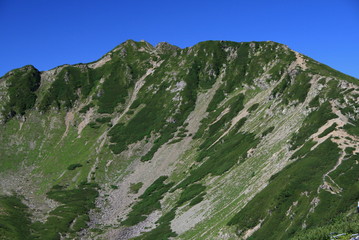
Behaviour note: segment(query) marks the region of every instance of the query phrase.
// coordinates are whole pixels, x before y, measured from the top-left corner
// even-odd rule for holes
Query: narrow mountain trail
[[[330,177],[330,174],[336,170],[341,165],[345,158],[346,154],[346,148],[353,148],[355,153],[359,153],[359,147],[358,145],[359,139],[356,137],[347,133],[346,131],[341,128],[348,123],[348,119],[341,112],[337,107],[335,102],[331,101],[332,112],[337,115],[337,118],[329,120],[328,122],[318,129],[318,131],[309,138],[317,143],[310,149],[313,150],[322,143],[330,137],[331,141],[337,144],[341,151],[340,157],[338,159],[337,163],[329,171],[325,173],[322,177],[323,184],[319,186],[317,190],[317,194],[319,194],[321,188],[333,194],[337,194],[342,191],[341,187]],[[322,137],[318,137],[321,134],[333,124],[337,124],[335,130]],[[326,179],[330,179],[329,183]],[[332,185],[336,185],[333,188]]]
[[[354,149],[353,153],[355,154],[359,153],[359,147],[358,145],[359,139],[349,134],[345,131],[341,129],[334,131],[331,134],[332,138],[331,139],[332,142],[336,143],[341,150],[341,154],[337,162],[334,167],[324,174],[322,178],[323,180],[323,185],[319,186],[317,193],[319,193],[320,188],[321,188],[330,192],[333,194],[337,194],[341,192],[342,188],[330,177],[330,174],[336,170],[345,160],[345,156],[347,155],[346,151],[346,148],[352,148]],[[335,185],[332,189],[330,182]],[[345,138],[350,138],[354,141],[350,141]],[[326,181],[327,177],[330,181],[331,182]]]
[[[342,163],[345,156],[345,152],[342,151],[342,152],[335,166],[323,175],[322,178],[323,184],[319,186],[317,190],[317,193],[318,195],[321,189],[328,191],[332,194],[338,194],[342,191],[341,187],[337,184],[336,184],[332,178],[330,178],[329,174],[337,169]],[[327,178],[329,179],[331,183],[330,183],[326,180]],[[330,186],[334,183],[335,187]]]
[[[268,173],[272,174],[278,171],[288,164],[288,159],[291,155],[279,157],[278,152],[272,156],[274,158],[270,161],[273,166],[273,162],[278,162],[275,168],[267,169],[267,165],[261,165],[262,169],[257,169],[257,171],[263,172],[263,176],[258,177],[254,185],[251,181],[245,189],[248,189],[240,194],[240,193],[229,202],[228,202],[218,210],[214,210],[213,199],[209,201],[203,201],[197,205],[201,205],[195,208],[191,208],[191,211],[185,212],[174,219],[171,224],[172,229],[179,234],[180,234],[192,228],[203,219],[210,218],[211,215],[215,216],[219,216],[224,209],[231,209],[230,212],[226,211],[225,215],[231,215],[238,211],[242,208],[244,204],[252,199],[256,191],[259,191],[266,186],[268,178]],[[269,98],[274,86],[271,87],[254,96],[245,104],[244,109],[241,110],[238,115],[231,120],[231,125],[209,148],[218,142],[231,131],[237,122],[241,119],[248,116],[248,109],[256,103],[265,103]],[[209,233],[219,226],[226,224],[225,216],[223,216],[223,221],[219,220],[214,223],[204,231],[193,235],[190,239],[194,240],[208,236]],[[289,119],[285,119],[290,116],[289,114],[286,118],[282,119],[284,121],[281,126],[285,132],[288,131],[296,125],[297,118],[293,116]],[[274,134],[276,137],[274,141],[282,141],[286,134]],[[222,185],[227,183],[218,183],[216,187],[212,187],[210,191],[220,191]],[[258,153],[248,158],[247,163],[257,158],[258,158]],[[313,85],[312,83],[311,92],[316,91],[314,83]],[[318,77],[313,77],[313,81],[317,82]],[[311,97],[305,100],[308,102],[313,98]],[[286,74],[282,74],[281,80],[284,78]],[[299,63],[293,62],[294,67]],[[247,122],[255,121],[250,119]],[[218,117],[215,121],[219,121]],[[261,148],[261,144],[257,147]],[[236,171],[244,171],[243,169]]]

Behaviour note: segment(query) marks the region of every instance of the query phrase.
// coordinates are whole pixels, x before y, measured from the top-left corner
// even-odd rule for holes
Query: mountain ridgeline
[[[115,48],[97,61],[85,64],[64,65],[42,72],[29,65],[9,72],[0,78],[0,239],[283,239],[329,239],[332,232],[349,234],[359,233],[359,220],[356,210],[359,193],[358,173],[359,169],[359,80],[346,75],[275,42],[252,42],[206,41],[184,49],[165,43],[154,46],[144,41],[138,42],[128,40]]]

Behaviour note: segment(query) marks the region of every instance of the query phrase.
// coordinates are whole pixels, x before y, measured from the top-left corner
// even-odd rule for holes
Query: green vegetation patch
[[[130,186],[130,193],[137,194],[140,189],[142,188],[143,184],[142,182],[137,182],[139,183],[131,183]]]
[[[102,79],[104,80],[93,101],[99,106],[98,113],[112,113],[118,104],[124,104],[128,94],[128,90],[133,87],[136,80],[145,73],[145,71],[149,66],[150,55],[148,53],[137,51],[135,47],[130,44],[124,44],[122,48],[126,54],[112,54],[111,60],[99,68],[93,69],[89,68],[85,65],[73,66],[65,66],[56,77],[50,88],[46,93],[40,104],[40,109],[46,111],[49,107],[54,106],[60,108],[62,107],[67,109],[71,108],[76,100],[80,97],[84,99],[94,90],[94,86]],[[86,109],[82,109],[81,112],[86,112]],[[76,93],[80,92],[80,96]]]
[[[124,104],[128,95],[129,89],[133,88],[137,80],[144,75],[150,64],[151,55],[144,51],[138,51],[138,47],[148,47],[143,43],[129,41],[118,47],[122,50],[114,52],[110,61],[95,71],[96,79],[106,78],[104,82],[97,98],[99,107],[98,112],[101,113],[112,113],[119,104]]]
[[[193,184],[191,185],[186,187],[181,194],[179,199],[177,202],[178,205],[181,205],[186,202],[192,199],[202,193],[206,188],[206,187],[201,184]]]
[[[247,156],[247,151],[252,148],[256,147],[259,142],[259,139],[255,138],[255,135],[251,133],[238,133],[234,130],[225,137],[221,143],[217,143],[207,150],[203,150],[199,153],[197,161],[204,162],[195,169],[191,171],[188,177],[184,179],[181,183],[176,186],[176,188],[185,188],[191,184],[196,182],[202,179],[209,174],[216,176],[221,175],[228,170],[238,163],[245,160]]]
[[[255,226],[262,220],[261,228],[252,235],[250,239],[288,239],[301,229],[304,222],[306,223],[308,229],[326,224],[341,212],[348,210],[348,205],[352,205],[354,200],[347,203],[340,201],[332,207],[334,199],[340,199],[341,197],[333,195],[323,190],[319,194],[320,202],[313,213],[311,213],[312,202],[317,192],[318,187],[323,183],[322,176],[334,166],[339,156],[339,150],[336,144],[327,139],[315,149],[304,157],[294,162],[272,177],[268,186],[254,197],[244,208],[229,221],[228,225],[234,225],[242,232]],[[348,188],[348,192],[351,197],[357,196],[358,192]],[[306,217],[309,212],[308,218]]]
[[[71,234],[75,236],[76,232],[86,228],[89,220],[88,214],[89,210],[95,207],[95,200],[98,196],[97,185],[95,184],[82,183],[78,188],[70,190],[58,185],[54,186],[47,194],[47,197],[60,203],[60,205],[50,212],[46,222],[37,222],[31,223],[27,206],[21,203],[20,199],[14,196],[0,197],[0,239],[22,239],[30,239],[53,240],[61,239],[61,236],[67,233]]]
[[[96,122],[103,124],[103,123],[107,123],[111,121],[111,117],[100,117],[102,118],[98,118],[97,117]]]
[[[351,155],[353,154],[356,149],[353,147],[349,147],[345,148],[345,150],[346,154],[350,156]]]
[[[332,79],[326,84],[328,85],[326,89],[326,97],[329,99],[340,99],[341,97],[340,89],[339,85],[339,81]]]
[[[292,52],[280,47],[280,44],[272,42],[269,43],[265,42],[247,42],[234,44],[234,46],[229,42],[224,45],[230,45],[235,49],[237,57],[231,61],[232,64],[228,65],[224,81],[226,85],[226,92],[232,92],[237,87],[244,83],[251,85],[253,81],[264,73],[263,66],[274,59],[278,60],[276,64],[268,71],[271,77],[268,81],[279,80],[281,76],[295,58],[295,54]],[[254,52],[259,53],[259,54],[249,55]]]
[[[92,102],[88,104],[79,110],[80,113],[85,113],[91,108],[95,106],[94,103],[92,103]]]
[[[300,72],[295,78],[293,83],[287,90],[283,97],[283,101],[287,104],[290,99],[292,101],[296,100],[300,103],[304,102],[307,96],[310,86],[311,86],[310,81],[311,78],[308,73],[308,72],[303,71],[305,72]]]
[[[201,194],[192,199],[190,203],[189,202],[189,206],[193,206],[201,202],[204,198],[205,193],[201,193]]]
[[[281,96],[287,88],[291,84],[291,80],[288,74],[286,77],[282,79],[283,80],[279,82],[276,87],[272,90],[271,95],[275,97]]]
[[[193,59],[193,65],[197,72],[199,82],[198,82],[200,89],[209,89],[213,84],[220,73],[224,63],[226,63],[226,53],[223,47],[223,43],[216,41],[207,41],[196,44],[193,48],[196,52],[196,56],[191,56]],[[213,74],[208,74],[209,71]]]
[[[291,145],[292,143],[291,149],[296,149],[296,148],[304,143],[308,137],[317,132],[317,130],[329,120],[337,117],[336,116],[333,112],[332,114],[331,106],[329,102],[325,102],[320,106],[318,110],[311,112],[304,121],[302,126],[297,133],[294,134],[291,140]]]
[[[317,107],[321,106],[320,105],[319,99],[319,95],[315,96],[309,103],[308,106],[312,108]]]
[[[74,169],[84,166],[82,164],[78,163],[74,164],[72,164],[67,167],[68,170],[76,170]]]
[[[61,205],[51,211],[45,223],[35,222],[32,227],[34,230],[34,239],[60,239],[62,234],[70,232],[75,232],[84,228],[87,227],[86,223],[89,210],[95,207],[95,199],[98,197],[97,184],[83,183],[78,188],[74,189],[68,190],[60,186],[55,187],[46,194],[51,199],[60,203]],[[70,225],[75,222],[74,226]]]
[[[17,114],[24,115],[26,110],[31,109],[35,104],[37,97],[35,91],[39,88],[41,79],[39,71],[32,66],[26,66],[26,67],[19,69],[14,70],[7,80],[9,87],[8,86],[9,102],[4,106],[3,115],[7,118],[11,118]]]
[[[101,127],[101,125],[95,122],[90,122],[88,125],[90,128],[97,129]]]
[[[341,214],[335,217],[324,226],[298,231],[292,239],[295,240],[328,240],[332,237],[341,234],[346,234],[338,239],[351,239],[351,235],[359,233],[359,214]]]
[[[112,63],[101,68],[103,77],[107,78],[103,83],[100,96],[97,98],[99,107],[98,112],[101,113],[113,113],[114,109],[119,103],[123,104],[125,103],[125,99],[128,95],[128,89],[133,83],[128,81],[131,79],[130,70],[128,66],[120,61],[112,62]]]
[[[350,134],[355,136],[359,136],[359,120],[355,120],[357,121],[351,121],[345,125],[344,126],[343,128]]]
[[[175,237],[178,235],[174,232],[173,232],[170,225],[172,220],[175,218],[175,214],[178,207],[184,203],[192,199],[189,205],[192,206],[202,201],[203,199],[204,191],[206,187],[200,184],[193,184],[185,189],[181,194],[179,199],[176,205],[170,211],[165,214],[156,222],[157,226],[156,228],[150,231],[143,234],[135,239],[151,240],[154,239],[168,239],[171,237]]]
[[[337,125],[336,123],[333,123],[331,126],[326,129],[320,134],[319,133],[318,137],[321,138],[327,135],[336,129]]]
[[[307,220],[308,227],[307,227],[306,231],[300,230],[295,235],[294,239],[329,239],[330,233],[334,232],[347,234],[347,236],[354,233],[359,233],[358,216],[356,212],[357,204],[357,200],[359,197],[359,184],[357,178],[357,173],[359,170],[359,166],[355,163],[359,160],[359,156],[354,155],[344,161],[335,171],[330,174],[331,179],[343,189],[339,194],[332,194],[326,191],[321,191],[319,196],[320,200],[318,205],[315,209],[314,213],[311,214]]]
[[[277,97],[281,96],[282,98],[283,103],[287,104],[291,101],[296,101],[299,103],[303,103],[307,96],[307,94],[311,85],[310,82],[311,77],[310,77],[308,72],[304,71],[301,71],[298,73],[293,77],[289,76],[291,75],[286,75],[277,85],[272,91],[271,95],[275,97]]]
[[[221,136],[223,132],[229,128],[231,123],[232,119],[239,114],[240,111],[244,108],[244,104],[243,103],[245,98],[243,94],[239,94],[238,96],[234,97],[228,103],[230,110],[230,111],[222,116],[219,120],[215,122],[210,124],[210,120],[211,120],[217,115],[210,115],[208,119],[208,121],[203,121],[202,124],[203,126],[200,127],[199,131],[204,131],[201,133],[197,133],[203,135],[205,139],[205,141],[201,144],[200,149],[204,149],[209,147],[213,142]],[[244,123],[246,120],[246,118],[242,118],[235,128],[238,130]],[[205,134],[204,130],[206,126],[208,126],[208,130]]]
[[[22,240],[32,239],[30,235],[31,231],[30,225],[31,223],[30,216],[27,206],[23,204],[19,198],[15,196],[0,196],[0,239],[9,240]]]
[[[211,112],[216,110],[218,105],[225,99],[225,95],[223,89],[221,88],[219,88],[214,95],[207,108],[207,112]]]
[[[128,214],[127,219],[122,222],[122,225],[129,226],[133,226],[146,219],[148,215],[154,211],[154,210],[161,209],[160,201],[165,193],[172,187],[173,183],[164,184],[164,181],[169,177],[165,176],[161,176],[151,185],[147,188],[145,192],[139,197],[140,200],[132,206],[131,212]]]
[[[250,108],[249,106],[248,111],[250,113],[254,111],[259,107],[259,103],[257,103],[253,104]]]
[[[134,238],[134,240],[150,240],[157,239],[166,240],[177,236],[177,234],[173,232],[170,225],[171,221],[175,218],[175,214],[176,208],[173,208],[173,209],[161,217],[161,218],[155,223],[159,225],[154,229],[141,235],[141,236]]]
[[[71,228],[71,232],[78,232],[84,229],[88,228],[88,222],[90,222],[90,218],[89,218],[88,214],[83,214],[78,216],[73,223]]]
[[[317,143],[312,140],[308,141],[306,141],[304,145],[294,153],[291,157],[291,159],[301,158],[309,153],[312,147],[314,147],[316,144]]]
[[[119,123],[112,128],[109,133],[112,145],[110,145],[111,150],[116,154],[120,153],[125,150],[129,144],[139,141],[151,135],[151,133],[157,133],[158,138],[155,141],[153,146],[150,150],[142,159],[144,161],[150,160],[159,147],[173,138],[176,131],[184,122],[189,114],[194,108],[197,96],[198,81],[198,71],[193,66],[188,73],[182,73],[182,76],[186,83],[185,87],[181,93],[183,99],[177,112],[173,114],[174,102],[167,100],[173,96],[167,89],[169,86],[169,82],[163,82],[158,86],[158,90],[155,95],[149,94],[132,103],[138,106],[142,103],[145,105],[127,124]],[[164,73],[156,72],[159,75],[150,75],[147,80],[148,85],[158,77],[161,77]]]
[[[262,136],[263,137],[264,137],[272,132],[275,128],[276,127],[272,126],[263,131]]]
[[[49,89],[45,94],[39,106],[40,110],[45,111],[49,109],[52,106],[59,108],[70,109],[74,103],[79,97],[77,93],[79,88],[82,98],[86,98],[90,93],[97,79],[92,70],[86,67],[83,68],[71,66],[66,66],[59,73]]]

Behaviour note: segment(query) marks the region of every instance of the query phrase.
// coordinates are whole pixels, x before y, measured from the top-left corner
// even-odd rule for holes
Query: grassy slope
[[[220,231],[235,236],[232,228],[225,225],[254,195],[264,187],[269,177],[286,165],[290,155],[285,149],[290,139],[296,149],[310,134],[291,136],[292,132],[300,127],[306,117],[303,113],[307,106],[300,104],[306,101],[311,73],[337,76],[351,82],[357,81],[326,68],[322,70],[317,64],[305,71],[300,71],[279,81],[295,57],[293,53],[277,43],[262,43],[204,42],[185,50],[174,49],[164,53],[154,53],[154,48],[142,43],[129,41],[110,53],[114,59],[96,70],[85,69],[81,72],[69,66],[61,71],[50,88],[48,94],[41,92],[36,94],[43,96],[36,105],[48,110],[41,114],[34,110],[27,114],[25,124],[15,118],[1,126],[0,145],[1,160],[0,168],[4,172],[21,170],[21,166],[36,166],[31,176],[39,176],[47,181],[37,180],[36,193],[44,195],[56,184],[69,185],[68,190],[77,189],[80,183],[87,179],[90,171],[94,171],[89,180],[109,185],[113,184],[126,174],[126,168],[134,160],[141,156],[134,154],[130,156],[112,154],[122,152],[129,145],[157,133],[153,147],[141,159],[150,160],[157,149],[173,138],[175,131],[186,135],[182,125],[190,112],[194,109],[197,93],[208,91],[221,73],[225,72],[222,84],[209,104],[208,116],[204,118],[190,150],[182,155],[173,173],[169,178],[168,189],[157,197],[152,209],[161,209],[165,214],[159,221],[159,226],[143,238],[175,236],[170,222],[179,223],[180,216],[196,206],[204,211],[204,220],[179,236],[188,239],[215,238]],[[76,127],[89,108],[81,113],[76,113],[74,121],[70,126],[67,136],[63,136],[66,128],[64,121],[66,110],[72,107],[78,110],[79,103],[90,103],[95,109],[95,118],[99,120],[86,127],[78,139]],[[132,107],[133,112],[126,115],[112,128],[108,121],[119,116],[124,110],[135,83],[151,65],[151,61],[163,61],[161,67],[147,77],[144,85]],[[272,203],[285,201],[276,217],[265,222],[262,229],[252,237],[262,236],[279,218],[283,218],[283,212],[292,202],[275,197]],[[217,139],[231,127],[231,121],[245,107],[250,109],[250,114],[236,125],[221,141],[213,145]],[[339,93],[334,91],[336,84],[328,85],[319,96],[323,100],[338,97]],[[179,93],[181,99],[179,103],[173,101],[177,93],[169,91],[176,88],[176,83],[183,79],[186,85]],[[99,137],[111,128],[110,137],[99,151],[95,150],[100,144]],[[242,210],[251,215],[250,204],[260,204],[258,199],[269,190],[264,190]],[[259,81],[270,86],[267,90],[246,87]],[[139,207],[133,206],[137,210],[154,199],[142,196]],[[324,123],[325,119],[307,127],[313,132]],[[57,88],[65,84],[69,94],[61,95]],[[310,159],[319,164],[318,153],[313,151]],[[231,223],[240,228],[254,226],[244,226],[232,219]],[[66,169],[72,164],[83,165],[72,170]],[[284,233],[275,233],[277,237],[289,236]],[[254,148],[254,154],[248,156],[247,151]],[[66,74],[70,74],[70,83],[66,83]],[[139,216],[142,221],[144,216],[134,213],[129,216]],[[53,111],[50,107],[59,107],[61,111]],[[132,217],[132,224],[137,223],[136,217]],[[231,110],[226,114],[220,115],[226,109]],[[317,120],[316,115],[307,121]],[[323,169],[314,172],[319,176]],[[266,113],[270,108],[274,115]],[[288,220],[280,228],[286,228]],[[102,84],[100,78],[108,79]],[[309,209],[304,208],[300,210],[304,213]],[[298,218],[296,227],[303,218]],[[239,94],[245,90],[244,98]],[[335,162],[334,153],[330,159]],[[117,103],[110,106],[106,102]],[[111,168],[106,167],[111,160]],[[79,96],[72,93],[78,90]],[[149,50],[140,52],[140,48]],[[229,57],[231,51],[235,57]],[[118,88],[121,92],[112,92]],[[165,121],[172,117],[172,122]],[[336,150],[334,145],[329,150]],[[346,112],[353,111],[347,107]],[[162,205],[158,201],[163,198]]]

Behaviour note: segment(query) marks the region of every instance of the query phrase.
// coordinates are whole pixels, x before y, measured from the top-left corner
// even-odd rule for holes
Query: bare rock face
[[[161,42],[157,44],[155,48],[158,53],[161,54],[166,54],[174,52],[180,49],[179,47],[172,45],[166,42]]]

